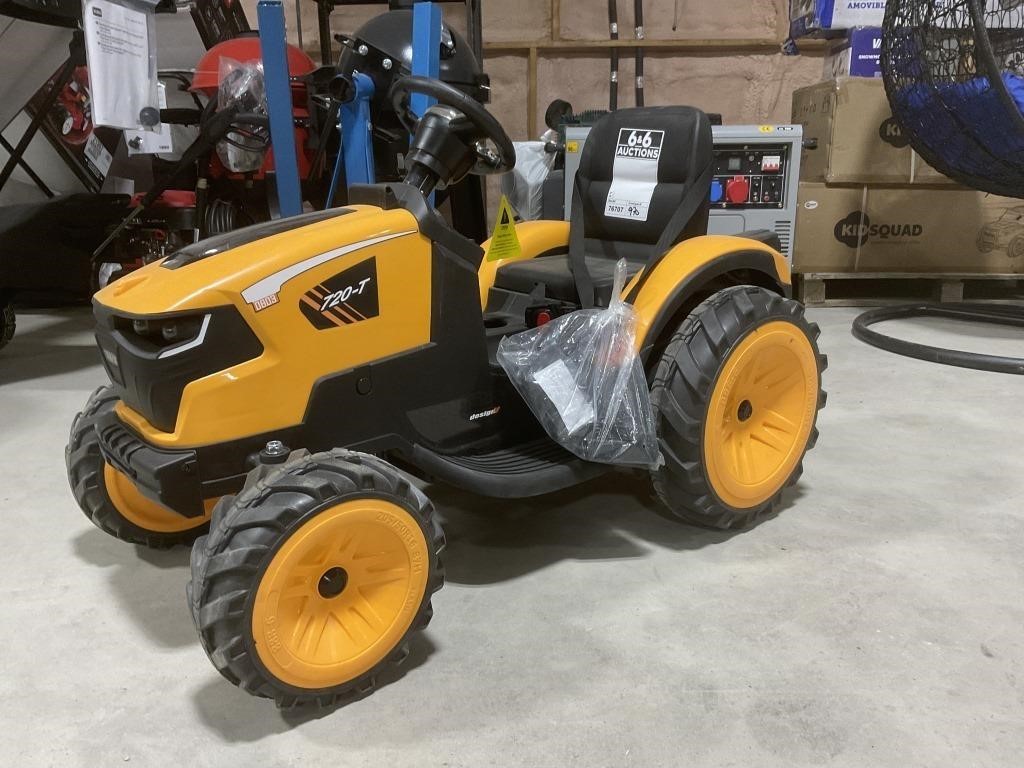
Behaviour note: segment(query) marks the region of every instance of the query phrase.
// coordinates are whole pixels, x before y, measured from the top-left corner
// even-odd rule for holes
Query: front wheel
[[[295,459],[249,486],[237,498],[221,500],[210,534],[194,544],[188,590],[192,613],[204,648],[221,675],[253,695],[275,699],[278,705],[289,707],[308,702],[328,705],[367,694],[375,688],[381,670],[405,661],[409,636],[426,625],[432,616],[431,596],[444,582],[439,556],[445,541],[428,499],[391,465],[369,455],[339,450]]]
[[[817,350],[818,326],[805,320],[803,305],[757,286],[740,286],[719,291],[696,308],[673,335],[656,368],[651,394],[664,464],[652,473],[656,493],[674,515],[688,522],[719,529],[742,528],[771,513],[783,491],[800,477],[803,456],[817,440],[816,417],[825,400],[820,381],[828,360]]]
[[[65,451],[66,465],[71,491],[79,506],[92,523],[105,532],[124,541],[159,549],[191,543],[206,530],[216,499],[205,500],[205,515],[198,517],[186,517],[162,506],[141,493],[132,479],[105,461],[100,449],[96,423],[99,418],[113,410],[119,400],[111,386],[97,388],[73,422]]]

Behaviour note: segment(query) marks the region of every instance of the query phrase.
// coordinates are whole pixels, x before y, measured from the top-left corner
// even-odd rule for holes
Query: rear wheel
[[[444,541],[429,500],[392,466],[369,455],[340,450],[296,459],[249,486],[236,498],[221,501],[210,535],[196,542],[192,555],[192,579],[188,588],[192,612],[202,643],[215,667],[230,681],[254,695],[275,699],[280,707],[310,702],[326,705],[366,695],[376,687],[381,671],[405,661],[410,634],[426,626],[432,616],[431,596],[444,582],[439,557]]]
[[[818,327],[805,321],[803,305],[758,287],[742,286],[720,291],[695,309],[672,337],[657,366],[651,395],[665,464],[652,473],[655,491],[674,515],[694,524],[723,529],[746,527],[772,511],[786,486],[794,484],[802,471],[802,458],[817,440],[816,417],[825,400],[820,378],[828,363],[817,347]]]
[[[100,451],[99,440],[95,427],[97,419],[115,408],[118,398],[111,387],[101,387],[92,394],[81,412],[75,418],[65,452],[68,477],[72,492],[82,511],[101,530],[122,540],[155,548],[165,548],[181,544],[189,544],[206,530],[216,498],[205,501],[205,515],[201,517],[185,517],[159,504],[142,494],[130,478],[105,461]]]
[[[10,342],[14,335],[16,328],[16,319],[12,302],[0,298],[0,350]]]

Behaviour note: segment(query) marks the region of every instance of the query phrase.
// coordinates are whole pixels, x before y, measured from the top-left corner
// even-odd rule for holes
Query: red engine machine
[[[256,65],[261,61],[259,38],[251,34],[216,44],[199,61],[189,87],[197,108],[162,110],[163,122],[198,126],[199,135],[177,163],[154,160],[155,190],[132,197],[133,217],[114,240],[95,273],[97,287],[199,239],[270,219],[276,200],[273,190],[274,160],[266,124],[266,108],[262,93],[262,76]],[[299,174],[309,198],[317,201],[324,176],[325,142],[331,126],[318,124],[313,82],[316,64],[296,46],[287,46]]]

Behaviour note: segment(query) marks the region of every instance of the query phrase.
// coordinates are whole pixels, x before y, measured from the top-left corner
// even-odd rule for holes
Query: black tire
[[[114,505],[107,491],[104,475],[105,462],[100,451],[98,436],[95,427],[97,418],[113,410],[119,398],[111,387],[105,386],[95,390],[73,422],[65,452],[67,473],[72,494],[86,517],[102,531],[124,541],[157,549],[165,549],[178,545],[189,545],[208,529],[208,523],[183,532],[170,533],[148,530],[127,519]]]
[[[818,375],[818,410],[824,406],[827,395],[820,389],[821,373],[827,368],[827,358],[818,351],[817,342],[820,332],[818,325],[806,322],[803,305],[756,286],[737,286],[720,291],[703,302],[686,318],[671,338],[656,367],[651,392],[660,444],[665,463],[651,474],[656,494],[673,515],[691,524],[718,529],[744,528],[771,514],[781,498],[783,489],[794,484],[802,472],[803,454],[788,479],[774,495],[748,508],[736,508],[721,500],[709,480],[705,459],[704,436],[711,398],[720,372],[733,351],[754,330],[767,323],[780,320],[795,325],[809,340],[817,361]],[[817,435],[817,411],[803,453],[814,447]]]
[[[8,301],[3,301],[0,304],[0,349],[6,346],[12,339],[16,330],[16,319],[13,304]]]
[[[274,699],[280,708],[310,703],[329,706],[368,696],[377,686],[381,671],[399,666],[407,657],[409,636],[425,627],[432,617],[431,595],[442,587],[444,576],[440,556],[445,540],[429,499],[392,466],[370,455],[341,450],[294,459],[257,482],[250,482],[237,497],[224,497],[214,511],[211,533],[194,544],[191,560],[191,578],[187,590],[191,611],[203,646],[214,666],[226,679],[253,695]],[[417,521],[426,541],[430,560],[424,595],[408,630],[395,647],[367,673],[329,688],[310,689],[295,687],[276,677],[262,664],[252,632],[253,606],[260,582],[279,547],[296,531],[321,512],[344,501],[368,497],[380,498],[400,506]]]

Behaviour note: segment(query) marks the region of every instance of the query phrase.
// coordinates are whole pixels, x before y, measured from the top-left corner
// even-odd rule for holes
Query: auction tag
[[[658,169],[665,131],[622,128],[619,133],[613,166],[613,177],[606,200],[605,216],[646,222],[651,199],[658,182]]]

